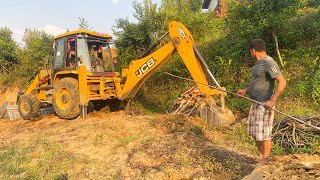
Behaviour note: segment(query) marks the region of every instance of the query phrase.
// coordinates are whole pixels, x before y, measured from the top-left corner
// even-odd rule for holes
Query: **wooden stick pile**
[[[198,87],[194,86],[182,94],[174,103],[171,108],[170,112],[173,114],[182,114],[191,115],[197,107],[197,102],[201,99],[201,93]]]
[[[273,141],[280,145],[281,147],[289,149],[295,149],[299,148],[310,147],[316,140],[320,141],[320,131],[306,125],[293,120],[287,117],[284,117],[284,118],[274,123],[273,132]],[[320,117],[304,116],[302,117],[298,117],[302,120],[306,122],[315,126],[320,127]]]

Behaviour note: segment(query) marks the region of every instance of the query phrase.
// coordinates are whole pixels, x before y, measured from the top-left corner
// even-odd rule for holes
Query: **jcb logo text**
[[[136,74],[137,77],[140,77],[145,73],[153,66],[155,65],[155,61],[152,57],[138,69],[135,74]]]
[[[183,40],[184,39],[187,37],[185,33],[181,27],[179,26],[178,25],[177,29],[179,33]]]

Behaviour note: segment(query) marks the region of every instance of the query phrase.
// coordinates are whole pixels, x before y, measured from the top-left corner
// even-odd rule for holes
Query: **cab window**
[[[76,69],[76,46],[75,39],[73,36],[72,38],[68,38],[67,43],[67,50],[66,65],[66,69]]]
[[[94,72],[109,72],[114,71],[114,68],[112,62],[112,58],[109,47],[107,43],[99,40],[88,39],[87,42],[87,44],[89,52],[89,56],[91,63],[91,71]]]
[[[55,48],[54,63],[54,69],[60,69],[64,68],[64,64],[63,60],[64,58],[64,54],[65,38],[61,38],[61,39],[56,40],[55,44]]]
[[[86,44],[86,39],[81,35],[79,35],[77,41],[76,40],[77,48],[77,52],[78,66],[86,66],[86,70],[89,72],[91,72],[91,63],[89,59],[88,48]]]

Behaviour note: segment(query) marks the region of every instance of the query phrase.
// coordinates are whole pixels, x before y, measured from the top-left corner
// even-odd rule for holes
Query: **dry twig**
[[[294,122],[292,124],[292,120],[286,117],[282,119],[275,123],[275,127],[273,134],[273,141],[277,143],[282,147],[291,149],[298,148],[302,148],[311,146],[313,141],[316,139],[316,140],[320,140],[320,131],[313,128],[311,128],[304,123],[310,124],[314,126],[320,127],[320,117],[310,116],[304,116],[299,118],[305,122],[306,123]]]

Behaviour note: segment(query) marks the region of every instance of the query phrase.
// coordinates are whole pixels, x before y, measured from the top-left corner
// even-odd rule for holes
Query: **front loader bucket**
[[[9,119],[11,120],[20,119],[21,117],[18,111],[18,106],[16,105],[9,105],[6,101],[5,104],[4,102],[0,108],[0,119]]]

